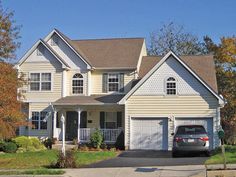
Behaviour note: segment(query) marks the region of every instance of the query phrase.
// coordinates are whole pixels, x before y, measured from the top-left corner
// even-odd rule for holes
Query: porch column
[[[65,157],[65,118],[63,114],[62,114],[61,118],[62,126],[62,152]]]
[[[81,110],[77,110],[78,114],[78,143],[80,143],[80,118]]]
[[[58,141],[58,134],[56,125],[57,121],[57,112],[58,111],[54,110],[53,121],[53,138],[56,138]]]

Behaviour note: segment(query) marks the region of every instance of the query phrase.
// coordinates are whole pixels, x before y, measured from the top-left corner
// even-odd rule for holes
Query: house
[[[36,42],[32,47],[19,61],[15,67],[30,82],[21,89],[25,96],[23,100],[25,107],[22,111],[28,115],[27,120],[33,123],[33,127],[20,127],[20,135],[44,137],[51,137],[62,140],[61,121],[62,114],[65,119],[65,137],[66,141],[78,140],[79,143],[88,142],[91,134],[96,128],[100,129],[106,143],[114,143],[120,132],[124,131],[126,149],[140,149],[171,150],[173,138],[172,134],[177,126],[183,124],[200,124],[205,126],[210,138],[210,145],[212,149],[219,146],[220,142],[217,135],[217,131],[220,127],[220,108],[224,106],[224,99],[218,95],[214,63],[213,57],[209,55],[205,56],[177,56],[171,51],[163,57],[157,56],[147,56],[144,38],[93,39],[85,40],[71,40],[55,28],[50,34]]]

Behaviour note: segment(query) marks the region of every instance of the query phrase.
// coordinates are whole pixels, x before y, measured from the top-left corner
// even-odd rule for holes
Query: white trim
[[[69,65],[66,63],[65,63],[62,61],[61,60],[54,52],[54,51],[47,46],[42,39],[40,39],[33,45],[34,46],[30,48],[24,55],[17,63],[14,67],[15,68],[19,69],[20,65],[24,64],[23,63],[33,52],[34,51],[36,50],[39,44],[42,44],[56,59],[62,64],[62,68],[68,68]]]
[[[204,86],[219,100],[219,104],[224,106],[225,104],[225,102],[223,98],[222,98],[206,84],[203,80],[190,69],[180,58],[171,51],[170,51],[146,74],[124,97],[117,103],[120,104],[125,104],[126,100],[144,83],[161,65],[171,56],[171,55],[185,67],[200,83]]]
[[[93,67],[85,60],[87,59],[85,59],[71,46],[64,38],[60,33],[60,32],[57,31],[59,30],[53,29],[53,31],[48,34],[44,39],[46,42],[51,38],[54,33],[56,33],[67,45],[76,55],[80,57],[85,64],[87,64],[87,69],[91,69]]]

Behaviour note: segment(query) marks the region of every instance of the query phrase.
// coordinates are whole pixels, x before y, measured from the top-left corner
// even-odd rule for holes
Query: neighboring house
[[[210,137],[211,149],[219,146],[220,142],[217,136],[217,131],[220,127],[220,108],[224,106],[224,99],[218,95],[213,56],[177,56],[171,51],[163,57],[147,56],[144,38],[99,39],[83,40],[72,40],[55,29],[44,39],[40,39],[22,58],[15,67],[30,81],[21,89],[25,96],[24,101],[26,107],[23,111],[28,114],[28,121],[32,122],[33,127],[20,127],[20,135],[44,137],[51,137],[61,140],[62,136],[61,127],[61,116],[65,116],[65,137],[67,142],[76,139],[80,142],[89,142],[91,133],[97,128],[102,131],[105,142],[114,143],[119,134],[123,129],[125,136],[125,145],[127,149],[143,149],[170,150],[172,146],[172,134],[177,126],[181,124],[201,124],[205,126]]]

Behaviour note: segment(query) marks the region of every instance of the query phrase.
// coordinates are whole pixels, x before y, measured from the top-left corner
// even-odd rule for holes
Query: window
[[[117,112],[105,112],[105,127],[103,127],[109,129],[113,129],[117,128]]]
[[[166,94],[169,95],[176,95],[177,94],[176,87],[176,79],[173,77],[169,77],[166,81]]]
[[[30,90],[33,91],[51,91],[51,73],[30,73]]]
[[[32,129],[39,130],[46,130],[47,128],[47,122],[45,121],[44,120],[47,114],[47,112],[43,111],[42,112],[38,112],[34,111],[33,113],[32,111]]]
[[[108,74],[108,91],[111,92],[118,92],[119,90],[119,74]]]
[[[83,76],[80,74],[78,73],[74,75],[72,79],[72,93],[75,94],[83,94]]]

